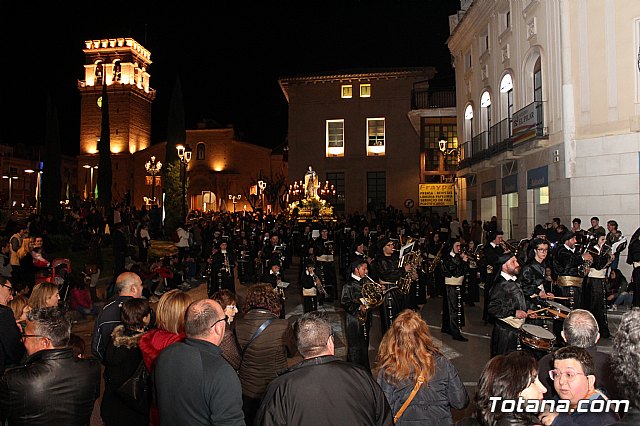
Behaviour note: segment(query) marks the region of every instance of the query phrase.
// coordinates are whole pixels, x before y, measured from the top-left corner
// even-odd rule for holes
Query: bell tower
[[[85,79],[78,82],[78,86],[81,96],[80,155],[97,153],[97,142],[100,137],[102,116],[102,85],[106,83],[109,100],[109,110],[111,149],[112,154],[132,154],[149,146],[151,135],[151,105],[156,93],[150,86],[150,76],[148,69],[151,63],[150,52],[132,38],[112,38],[114,39],[90,40],[86,41],[83,51],[85,55]]]
[[[140,199],[143,194],[137,194],[135,168],[134,154],[149,147],[151,143],[151,118],[152,104],[156,93],[150,86],[150,75],[147,70],[151,64],[150,52],[132,38],[115,38],[85,41],[84,53],[85,57],[85,71],[84,80],[78,80],[78,87],[81,97],[80,124],[80,143],[78,159],[78,181],[84,198],[93,198],[96,192],[99,158],[97,147],[101,135],[102,119],[102,98],[103,84],[107,89],[110,130],[110,143],[112,170],[112,193],[115,201],[124,199],[127,193]]]

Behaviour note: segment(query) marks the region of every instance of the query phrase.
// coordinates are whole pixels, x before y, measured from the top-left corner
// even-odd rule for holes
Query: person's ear
[[[595,341],[596,345],[599,340],[600,338],[600,333],[598,332],[595,339]]]
[[[561,331],[561,336],[566,343],[567,341],[566,336],[564,331]]]
[[[590,389],[594,389],[595,387],[595,383],[596,379],[595,375],[587,375],[588,382],[589,388]]]

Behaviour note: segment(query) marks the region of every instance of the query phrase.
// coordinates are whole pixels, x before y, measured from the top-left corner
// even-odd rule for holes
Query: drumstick
[[[539,312],[544,311],[550,309],[548,308],[544,308],[534,311],[526,313],[529,315]]]
[[[567,300],[570,298],[568,297],[555,296],[552,298],[546,298],[549,299],[560,299]]]

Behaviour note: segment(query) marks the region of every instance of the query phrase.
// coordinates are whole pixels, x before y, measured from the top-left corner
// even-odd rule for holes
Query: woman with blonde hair
[[[156,309],[156,327],[141,336],[139,343],[139,347],[141,351],[143,360],[150,374],[153,372],[155,362],[161,351],[173,343],[183,341],[186,336],[184,332],[184,316],[187,308],[193,301],[190,295],[178,289],[173,289],[163,294],[159,300]],[[160,425],[159,413],[157,407],[152,403],[150,410],[150,425]]]
[[[56,284],[49,282],[41,282],[34,287],[28,300],[29,309],[36,309],[48,307],[57,307],[60,299],[58,286]]]
[[[391,407],[396,425],[419,423],[428,424],[453,425],[451,408],[462,409],[468,405],[469,397],[455,367],[434,345],[426,322],[414,310],[404,310],[394,320],[382,339],[377,357],[378,376],[377,381],[382,388]]]
[[[26,327],[26,315],[29,309],[28,306],[28,300],[26,296],[21,295],[15,295],[13,299],[8,302],[8,307],[12,310],[14,318],[17,324],[23,332]]]

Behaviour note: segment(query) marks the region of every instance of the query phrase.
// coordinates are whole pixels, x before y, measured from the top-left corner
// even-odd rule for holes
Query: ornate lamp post
[[[263,214],[265,212],[264,197],[264,192],[267,186],[267,185],[266,181],[260,180],[259,180],[257,184],[260,191],[261,199],[261,206],[263,210]]]
[[[235,214],[236,210],[236,203],[240,200],[242,196],[241,194],[235,195],[229,194],[228,196],[231,201],[232,199],[233,207],[233,211]]]
[[[154,193],[155,183],[155,177],[160,171],[162,167],[162,163],[160,161],[156,161],[156,156],[151,156],[150,160],[145,164],[145,168],[147,173],[151,174],[152,178],[151,187],[151,201],[152,205],[156,205],[155,197]]]
[[[176,147],[183,171],[181,175],[182,179],[182,220],[186,220],[186,184],[187,166],[191,159],[192,155],[192,151],[188,144],[185,146],[179,143]]]

